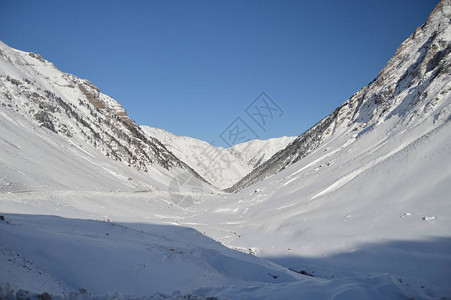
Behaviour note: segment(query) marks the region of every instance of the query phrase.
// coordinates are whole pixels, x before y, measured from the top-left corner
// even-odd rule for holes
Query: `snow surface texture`
[[[171,201],[173,195],[191,194],[192,190],[187,187],[174,192],[167,189],[173,175],[194,176],[186,169],[147,164],[148,174],[107,157],[79,132],[68,138],[49,130],[46,118],[34,119],[19,106],[26,90],[2,76],[1,111],[0,165],[1,169],[0,224],[0,297],[11,294],[7,282],[15,290],[23,289],[36,293],[46,292],[70,298],[70,292],[83,299],[92,298],[88,292],[75,292],[84,288],[107,299],[134,296],[182,297],[188,295],[225,298],[272,299],[290,298],[377,299],[411,298],[438,299],[451,297],[451,178],[450,55],[451,1],[442,1],[425,24],[406,40],[375,81],[360,91],[332,114],[258,168],[260,174],[248,176],[256,181],[251,187],[246,179],[239,184],[244,188],[233,194],[224,194],[196,178],[194,182],[205,189],[201,200],[185,207]],[[3,73],[23,78],[12,69],[18,63],[9,63],[2,59],[0,67]],[[38,77],[44,86],[50,84],[44,77]],[[2,45],[3,53],[14,51]],[[30,72],[22,63],[23,74]]]
[[[294,137],[288,137],[274,138],[266,140],[254,140],[236,145],[227,149],[220,147],[216,147],[204,141],[190,137],[178,136],[164,130],[141,125],[141,129],[149,136],[157,139],[170,151],[177,157],[189,166],[210,183],[219,188],[224,189],[230,187],[241,179],[255,168],[267,160],[277,152],[283,149],[296,138]]]

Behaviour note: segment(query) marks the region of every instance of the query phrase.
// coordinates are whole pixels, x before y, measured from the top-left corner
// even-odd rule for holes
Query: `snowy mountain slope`
[[[2,143],[2,162],[1,169],[7,168],[14,161],[22,163],[27,162],[36,165],[56,162],[58,157],[62,167],[64,161],[69,159],[64,152],[76,152],[92,163],[98,158],[100,153],[111,160],[120,161],[126,166],[132,167],[145,173],[160,172],[159,169],[174,169],[175,174],[184,170],[200,177],[171,153],[156,139],[146,137],[139,127],[128,116],[122,106],[113,99],[99,92],[98,88],[88,81],[80,79],[72,75],[63,73],[37,54],[12,49],[0,42],[0,103]],[[39,170],[42,174],[45,169],[24,166],[23,173]],[[46,177],[36,173],[32,180],[41,180]],[[76,167],[70,169],[67,163],[68,168],[65,172],[77,172]],[[58,154],[49,148],[63,150]],[[46,156],[49,160],[40,159],[40,155]],[[47,165],[48,172],[52,170],[52,165]],[[15,142],[24,145],[21,149]],[[30,138],[33,142],[26,146]],[[74,159],[74,167],[79,163]],[[84,176],[74,176],[78,180]],[[163,171],[170,177],[170,172]],[[34,148],[39,150],[33,153]]]
[[[215,186],[222,189],[230,187],[278,151],[286,147],[286,145],[296,138],[290,137],[275,138],[267,140],[255,140],[233,146],[229,148],[216,147],[204,141],[189,137],[178,136],[164,130],[146,126],[141,126],[142,130],[150,137],[156,138],[164,144],[166,148],[188,165],[209,182]]]
[[[179,176],[186,176],[187,170],[175,168],[168,170],[158,165],[151,166],[146,173],[130,167],[121,162],[108,158],[91,145],[82,142],[78,144],[70,139],[55,134],[45,128],[39,127],[31,120],[22,117],[15,112],[0,110],[0,152],[0,197],[4,197],[10,193],[12,198],[17,193],[64,191],[91,191],[95,192],[130,191],[144,191],[165,192],[164,198],[169,200],[168,189],[169,183]],[[197,185],[205,190],[215,192],[215,188],[194,177],[190,183]],[[52,205],[57,201],[51,201]]]
[[[220,197],[211,195],[198,204],[188,208],[172,206],[156,192],[139,193],[33,192],[1,195],[0,206],[4,211],[40,214],[55,214],[66,218],[101,219],[106,215],[115,223],[119,222],[126,226],[118,232],[113,223],[72,220],[6,215],[13,228],[0,227],[0,237],[4,237],[3,262],[10,278],[20,278],[12,285],[36,291],[48,291],[56,293],[68,285],[66,291],[84,287],[101,294],[116,290],[133,295],[179,290],[189,294],[238,298],[246,295],[251,299],[277,299],[280,295],[314,297],[345,297],[349,299],[376,298],[440,298],[451,294],[448,283],[451,276],[451,238],[449,234],[451,223],[449,195],[451,178],[449,157],[451,121],[432,129],[434,120],[430,119],[409,131],[400,131],[397,135],[386,137],[391,124],[385,124],[359,137],[342,152],[331,150],[351,137],[344,135],[312,152],[309,156],[251,189]],[[314,274],[314,279],[307,276],[293,282],[272,284],[261,280],[262,270],[248,265],[241,270],[227,262],[213,266],[222,275],[229,268],[260,278],[249,287],[249,282],[224,282],[223,276],[207,282],[201,277],[188,285],[182,272],[177,272],[185,263],[194,276],[216,272],[204,267],[203,253],[210,253],[209,246],[199,243],[200,236],[185,231],[184,227],[193,227],[229,247],[254,253],[292,270]],[[109,257],[120,255],[128,258],[119,264],[115,259],[79,269],[85,263],[82,259],[64,261],[63,265],[72,271],[73,279],[58,269],[42,242],[42,234],[56,246],[53,252],[70,255],[72,249],[83,249],[85,261],[98,261],[98,247]],[[105,264],[119,276],[108,279],[117,284],[113,287],[105,282],[109,276],[99,276],[102,285],[91,285],[81,280],[87,271],[99,274]],[[157,286],[150,284],[136,285],[135,281],[124,280],[118,283],[122,275],[132,279],[139,276],[165,281],[164,273],[175,279],[169,287],[166,281]],[[159,236],[166,236],[165,251],[139,251],[163,242],[154,240]],[[21,257],[13,262],[18,265],[22,259],[33,263],[30,272],[9,262],[17,252]],[[170,247],[184,251],[176,265],[172,266]],[[148,223],[180,225],[179,230],[168,228],[171,233]],[[169,264],[160,264],[159,259],[168,253]],[[42,289],[36,288],[36,282],[42,282]],[[136,236],[136,230],[145,232]],[[376,145],[368,150],[368,144]]]
[[[425,25],[421,27],[402,45],[375,82],[366,87],[333,113],[272,158],[237,185],[241,190],[235,194],[222,196],[198,208],[202,213],[180,219],[180,224],[190,224],[199,230],[233,248],[244,249],[291,269],[302,270],[323,278],[362,278],[377,274],[390,274],[401,283],[415,290],[416,298],[433,298],[450,297],[451,261],[451,204],[449,196],[451,192],[451,80],[449,47],[451,38],[450,31],[451,1],[442,1],[433,12]],[[392,88],[397,91],[392,94],[383,92]],[[379,96],[380,104],[372,101]]]
[[[349,278],[388,273],[415,289],[418,297],[449,297],[451,290],[448,283],[451,276],[451,234],[451,204],[449,200],[451,176],[451,163],[449,159],[451,146],[451,122],[447,121],[438,126],[434,126],[434,117],[430,118],[409,131],[399,130],[395,135],[392,131],[392,124],[382,124],[372,131],[357,138],[344,134],[312,151],[308,156],[275,175],[235,194],[225,195],[220,199],[203,204],[199,209],[202,213],[180,219],[180,224],[194,224],[195,228],[233,248],[248,249],[260,256],[294,270],[303,270],[322,278]],[[340,146],[347,140],[349,144],[341,150]]]
[[[171,295],[192,295],[256,299],[304,298],[357,299],[451,299],[451,234],[451,184],[451,135],[449,61],[448,47],[451,1],[442,1],[424,26],[405,42],[386,68],[388,72],[378,82],[379,88],[372,84],[354,101],[349,101],[328,118],[288,146],[294,152],[280,151],[269,162],[279,159],[289,164],[271,165],[283,169],[267,178],[232,194],[223,194],[199,185],[203,192],[201,199],[186,206],[174,204],[173,195],[191,195],[191,187],[172,192],[164,187],[175,173],[192,176],[175,167],[168,170],[162,167],[149,168],[149,175],[107,158],[89,143],[72,144],[69,139],[36,125],[35,121],[13,109],[2,109],[1,127],[2,171],[11,173],[0,193],[0,211],[6,220],[0,222],[0,286],[9,281],[14,289],[26,288],[33,292],[45,291],[58,295],[86,287],[109,299],[119,294],[107,294],[117,289],[130,296],[146,296],[159,292]],[[401,83],[395,97],[384,98],[383,89]],[[378,104],[365,98],[373,92],[384,100]]]
[[[223,189],[231,186],[247,174],[252,171],[252,167],[240,161],[223,148],[214,146],[204,141],[188,137],[178,136],[164,130],[141,125],[142,130],[149,136],[159,140],[173,153],[193,169],[210,183],[219,188]]]
[[[374,81],[360,90],[332,113],[301,135],[283,151],[279,152],[265,163],[256,169],[231,188],[229,191],[236,191],[266,178],[278,172],[289,165],[298,161],[329,139],[344,132],[362,134],[395,117],[400,117],[400,121],[394,126],[413,126],[432,114],[436,114],[438,118],[446,118],[449,110],[448,103],[450,87],[450,74],[451,30],[449,25],[451,15],[448,1],[442,1],[433,12],[424,25],[420,27],[405,41],[401,45],[387,64]]]
[[[0,202],[3,211],[38,214],[53,214],[68,218],[110,219],[115,223],[72,220],[6,215],[14,227],[0,230],[6,246],[2,260],[17,281],[11,283],[14,287],[56,293],[68,285],[66,291],[83,287],[101,294],[116,290],[133,295],[181,290],[185,293],[207,296],[221,296],[234,299],[246,295],[251,299],[287,297],[297,295],[329,297],[340,296],[350,299],[411,297],[433,299],[451,295],[448,283],[451,277],[450,232],[451,221],[449,195],[451,178],[449,157],[451,122],[445,122],[431,131],[435,121],[431,118],[412,129],[387,136],[392,124],[383,124],[372,132],[360,136],[341,152],[332,150],[344,140],[354,140],[345,134],[314,151],[304,159],[254,187],[232,195],[206,195],[202,202],[188,208],[173,206],[156,192],[133,193],[40,192],[1,194]],[[248,264],[239,269],[229,262],[213,265],[220,275],[230,268],[257,278],[250,289],[249,282],[223,282],[229,278],[207,276],[208,281],[201,278],[187,285],[183,273],[176,271],[187,263],[191,276],[216,273],[204,267],[204,253],[210,253],[211,245],[199,243],[199,235],[185,231],[184,227],[192,227],[231,248],[253,253],[292,270],[315,275],[290,282],[271,284],[261,279],[267,272]],[[65,261],[63,265],[72,271],[73,278],[58,270],[40,238],[42,233],[57,246],[53,251],[60,255],[82,248],[86,261],[98,261],[98,247],[109,257],[120,255],[128,258],[120,263],[99,262],[81,270],[79,265],[87,264],[81,258]],[[166,281],[158,285],[148,284],[136,285],[135,281],[118,281],[123,274],[132,279],[139,276],[165,281],[164,273],[175,279],[169,287]],[[81,280],[87,271],[99,274],[106,263],[111,271],[118,277],[99,276],[101,285],[91,285]],[[184,251],[176,265],[166,264],[158,263],[170,247]],[[25,267],[12,267],[9,261],[18,252],[21,258],[33,263],[29,273]],[[139,251],[162,243],[149,238],[166,235],[165,251]],[[149,223],[178,225],[179,231],[167,227],[170,232]],[[126,226],[114,231],[118,222]],[[60,243],[62,239],[72,239],[72,243]],[[43,280],[42,290],[34,286]],[[112,287],[106,278],[117,284]],[[213,255],[221,262],[224,257]],[[136,230],[145,232],[136,236]],[[375,145],[369,151],[367,145]]]
[[[266,140],[252,140],[248,142],[238,144],[231,147],[227,149],[228,151],[239,159],[255,168],[262,164],[270,158],[277,152],[285,148],[285,147],[296,139],[296,137],[289,137],[285,136],[278,138],[273,138]]]

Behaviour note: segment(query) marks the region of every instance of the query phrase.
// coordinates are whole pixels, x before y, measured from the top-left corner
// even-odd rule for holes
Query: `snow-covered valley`
[[[290,143],[295,140],[295,137],[284,137],[265,140],[255,140],[235,145],[229,148],[216,147],[204,141],[188,137],[178,136],[164,130],[141,125],[142,130],[149,136],[157,139],[163,143],[172,153],[183,161],[210,183],[215,186],[221,189],[225,189],[230,187],[252,171],[252,170],[266,161],[277,152],[283,149]]]
[[[115,100],[101,93],[89,82],[61,72],[40,56],[12,49],[0,43],[0,265],[0,298],[14,297],[20,289],[37,294],[47,292],[56,297],[84,299],[98,298],[125,298],[182,299],[215,297],[221,299],[284,299],[299,298],[362,299],[451,299],[451,121],[451,1],[441,1],[425,24],[403,43],[376,80],[356,93],[332,114],[298,137],[249,142],[225,149],[189,137],[179,137],[160,129],[136,125]],[[213,174],[205,163],[211,151],[218,152],[221,161],[228,166]],[[232,186],[231,193],[220,190]]]

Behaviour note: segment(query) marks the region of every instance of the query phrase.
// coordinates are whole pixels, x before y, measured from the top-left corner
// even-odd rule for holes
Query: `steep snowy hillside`
[[[139,169],[146,170],[146,164],[157,163],[165,167],[181,166],[181,162],[174,157],[156,140],[146,138],[135,123],[128,116],[122,106],[113,99],[101,93],[98,88],[88,81],[80,79],[72,75],[60,72],[54,65],[36,54],[12,49],[1,42],[1,50],[2,106],[7,109],[12,110],[36,120],[37,124],[63,136],[76,138],[83,137],[84,141],[90,143],[113,159],[123,161]]]
[[[412,128],[428,117],[433,115],[438,124],[449,117],[450,74],[451,30],[449,25],[451,15],[448,1],[442,1],[433,12],[425,24],[417,29],[399,48],[375,80],[356,93],[342,105],[329,115],[299,137],[283,151],[278,153],[231,188],[230,191],[236,191],[275,174],[289,165],[298,161],[326,142],[340,135],[345,134],[356,137],[375,129],[383,123],[392,121],[393,131],[402,128]]]
[[[325,143],[301,160],[275,175],[235,194],[225,195],[221,198],[200,205],[196,210],[202,212],[179,219],[180,224],[193,226],[231,248],[245,250],[290,269],[330,280],[360,280],[369,284],[368,288],[379,285],[369,281],[387,273],[401,285],[414,291],[415,299],[438,299],[451,296],[451,232],[451,184],[451,121],[436,126],[432,117],[409,131],[392,133],[392,124],[382,124],[376,129],[355,139],[345,134]],[[368,295],[361,294],[347,299],[366,299]],[[349,145],[340,148],[347,140]]]
[[[141,126],[142,130],[149,136],[157,139],[163,143],[167,149],[184,162],[209,182],[219,188],[224,189],[233,185],[259,165],[268,159],[275,153],[284,148],[296,138],[290,137],[275,138],[267,140],[255,140],[233,146],[229,148],[216,147],[204,141],[189,137],[178,136],[164,130],[146,126]]]
[[[2,153],[0,159],[1,177],[1,188],[10,190],[14,185],[16,190],[40,189],[53,184],[53,188],[85,188],[98,186],[99,182],[93,184],[92,177],[98,177],[104,183],[103,187],[118,188],[150,185],[151,181],[164,182],[161,189],[179,172],[190,172],[196,176],[198,175],[166,149],[158,140],[146,136],[115,100],[99,92],[98,88],[88,81],[61,72],[51,63],[36,54],[12,49],[0,42],[0,130],[1,134],[0,145]],[[129,166],[151,176],[143,176],[129,169]],[[119,183],[115,181],[108,183],[111,177],[120,177]],[[135,184],[132,178],[141,178],[143,182]],[[113,161],[122,162],[118,164]],[[27,187],[18,186],[31,185]]]

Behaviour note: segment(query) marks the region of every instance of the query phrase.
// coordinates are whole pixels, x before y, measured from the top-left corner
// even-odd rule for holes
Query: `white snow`
[[[429,73],[423,78],[432,82],[416,103],[409,103],[423,81],[401,91],[393,105],[385,108],[369,103],[358,117],[352,116],[354,101],[338,113],[338,120],[318,145],[299,161],[287,165],[279,172],[234,194],[224,193],[195,177],[185,168],[165,168],[158,164],[149,164],[146,173],[109,158],[93,144],[77,135],[70,138],[41,127],[25,110],[34,107],[25,95],[25,88],[19,89],[5,75],[20,79],[36,80],[34,89],[45,88],[56,92],[77,107],[80,94],[72,98],[74,91],[50,63],[0,44],[2,52],[16,59],[12,62],[0,55],[0,142],[0,215],[5,217],[0,222],[0,299],[8,293],[7,283],[15,290],[23,289],[35,293],[48,292],[55,295],[88,299],[98,295],[106,298],[137,297],[183,298],[190,295],[231,299],[289,299],[293,298],[370,299],[438,299],[451,297],[451,159],[451,76],[449,72],[432,80]],[[444,28],[438,36],[437,47],[450,46],[449,18],[451,3],[446,0],[425,26],[403,44],[404,49],[389,62],[383,83],[390,85],[413,65],[418,57],[417,50],[437,27]],[[194,156],[213,146],[190,138],[176,137],[164,131],[148,129],[170,147],[171,151],[199,173],[209,169],[196,169]],[[265,159],[280,146],[254,141],[234,148],[247,166]],[[217,180],[216,184],[225,186],[246,172],[236,169],[227,174],[229,182]],[[266,155],[258,152],[259,147],[272,148]],[[83,287],[94,294],[82,292],[73,293]],[[449,68],[450,54],[444,58]],[[111,107],[121,108],[111,100]]]
[[[274,138],[266,140],[254,140],[236,145],[229,148],[218,147],[201,140],[189,137],[175,135],[165,130],[142,125],[141,128],[148,136],[156,138],[160,141],[177,157],[187,164],[210,183],[219,188],[224,189],[233,185],[259,165],[267,160],[278,151],[283,149],[296,138],[294,137],[288,137]]]

